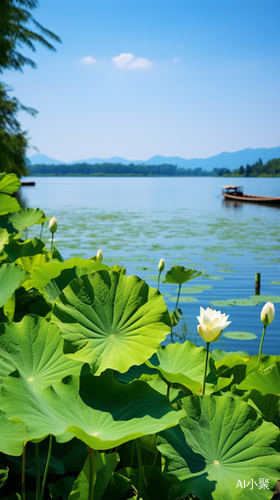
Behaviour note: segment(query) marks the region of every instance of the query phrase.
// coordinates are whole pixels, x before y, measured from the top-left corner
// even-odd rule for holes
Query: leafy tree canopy
[[[39,42],[47,48],[51,50],[55,50],[54,46],[45,38],[60,42],[60,38],[45,28],[33,18],[31,11],[38,6],[38,0],[1,0],[0,5],[0,74],[6,70],[13,69],[22,71],[25,64],[35,68],[36,66],[35,62],[21,53],[19,49],[26,47],[35,52],[35,42]],[[15,97],[11,98],[7,93],[12,89],[0,81],[0,171],[10,173],[15,173],[19,176],[29,174],[25,159],[28,146],[28,141],[27,132],[21,130],[20,124],[17,118],[17,113],[21,110],[27,111],[33,116],[37,113],[34,109],[23,106]]]

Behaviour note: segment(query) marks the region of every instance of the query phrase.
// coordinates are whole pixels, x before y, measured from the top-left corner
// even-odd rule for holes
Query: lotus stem
[[[41,240],[42,238],[44,224],[44,221],[41,225],[40,238]]]
[[[135,440],[133,440],[132,450],[130,464],[130,468],[132,468],[133,461],[135,449]]]
[[[158,451],[157,449],[155,456],[152,466],[154,467],[155,466],[158,455]]]
[[[87,449],[88,449],[89,459],[89,485],[88,500],[93,500],[94,496],[94,450],[88,446]]]
[[[169,398],[171,384],[169,382],[167,385],[167,397]]]
[[[39,443],[35,443],[35,455],[36,473],[36,500],[40,500],[40,482],[41,484],[40,475],[40,462],[39,447]]]
[[[160,285],[160,281],[161,271],[159,271],[158,280],[158,288],[157,286],[158,290],[159,292]]]
[[[54,233],[52,233],[51,246],[51,257],[53,257],[53,243]]]
[[[138,440],[136,440],[136,446],[137,454],[139,469],[139,484],[137,496],[137,500],[139,500],[141,497],[143,486],[143,469],[141,453],[140,446]]]
[[[175,309],[177,309],[178,304],[179,300],[179,299],[181,288],[182,285],[180,283],[179,286],[177,298]]]
[[[262,349],[265,333],[266,329],[266,325],[264,325],[260,346],[258,358],[258,362],[257,364],[256,371],[258,371],[259,365],[260,365]]]
[[[206,358],[205,362],[204,377],[203,382],[203,386],[202,395],[205,395],[206,379],[207,371],[207,367],[209,354],[209,350],[210,342],[205,343],[207,344]]]
[[[52,451],[53,437],[54,436],[50,435],[49,444],[48,454],[45,468],[42,485],[40,500],[44,500],[44,492],[46,484],[49,466],[50,464],[51,455]]]
[[[26,444],[25,444],[23,449],[22,458],[22,471],[21,475],[22,483],[22,500],[26,500],[25,489],[25,471],[26,453]]]
[[[26,227],[26,241],[28,238],[28,229]]]

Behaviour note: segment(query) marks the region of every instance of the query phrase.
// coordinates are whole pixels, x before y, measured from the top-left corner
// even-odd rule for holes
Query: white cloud
[[[85,65],[91,65],[96,63],[97,62],[96,59],[95,59],[91,56],[87,56],[80,59],[80,62]]]
[[[173,60],[173,62],[179,62],[182,60],[178,57],[174,57]]]
[[[136,58],[133,54],[127,53],[121,53],[120,55],[112,58],[113,63],[115,64],[118,69],[140,69],[140,70],[149,68],[150,67],[154,64],[153,62],[147,59],[138,57]]]

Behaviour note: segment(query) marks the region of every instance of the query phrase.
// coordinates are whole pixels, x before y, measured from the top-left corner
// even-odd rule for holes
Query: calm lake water
[[[275,303],[276,313],[274,322],[267,328],[263,352],[270,354],[280,354],[280,208],[243,203],[225,202],[221,195],[221,185],[226,184],[242,184],[246,194],[280,196],[280,178],[147,178],[29,177],[28,180],[35,180],[36,187],[22,187],[20,191],[21,200],[27,207],[43,209],[48,217],[54,216],[59,220],[55,245],[65,258],[76,256],[88,258],[96,254],[100,247],[103,251],[105,264],[112,265],[117,263],[126,267],[128,274],[135,274],[146,280],[150,286],[156,287],[158,260],[164,257],[166,264],[163,274],[174,265],[181,265],[199,271],[206,271],[204,275],[184,285],[179,305],[185,317],[174,330],[174,341],[186,338],[199,345],[204,344],[197,332],[197,318],[200,308],[209,306],[230,315],[231,324],[225,331],[252,332],[259,338],[252,340],[231,340],[223,336],[210,347],[234,351],[243,350],[255,355],[258,351],[262,330],[260,315],[263,304],[268,300]],[[247,299],[255,293],[255,272],[261,273],[261,294],[266,297],[262,304],[248,305],[229,305],[220,302],[229,299]],[[162,283],[160,289],[170,310],[174,310],[177,286]],[[30,230],[29,237],[38,236],[38,225]],[[45,228],[43,238],[48,243],[50,232]]]

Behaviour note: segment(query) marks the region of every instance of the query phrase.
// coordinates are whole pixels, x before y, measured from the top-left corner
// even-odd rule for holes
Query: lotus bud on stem
[[[103,258],[103,252],[100,248],[97,253],[96,258],[98,262],[102,262]]]
[[[159,291],[160,278],[161,274],[164,269],[165,265],[165,261],[162,257],[162,259],[160,259],[158,266],[159,275],[158,276],[158,289]]]
[[[264,339],[266,328],[267,326],[271,324],[274,319],[275,315],[275,308],[273,303],[269,302],[267,302],[262,309],[260,317],[262,322],[264,326],[261,340],[256,371],[259,369],[260,362],[261,360],[261,356]]]
[[[229,318],[225,314],[221,314],[221,311],[212,310],[209,306],[205,311],[203,307],[200,307],[200,316],[198,317],[199,325],[197,326],[198,332],[207,345],[206,357],[205,364],[204,374],[202,395],[206,394],[205,393],[206,381],[210,342],[218,340],[221,335],[223,330],[232,322],[226,320]]]
[[[53,255],[53,240],[54,234],[56,231],[58,226],[57,223],[57,219],[54,217],[52,217],[49,222],[49,229],[52,234],[51,247],[51,255]]]

